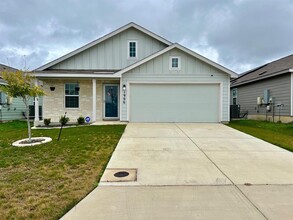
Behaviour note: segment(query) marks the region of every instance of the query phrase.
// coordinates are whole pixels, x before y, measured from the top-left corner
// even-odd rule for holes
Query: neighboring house
[[[44,88],[48,96],[44,96],[44,118],[49,118],[53,121],[58,121],[60,116],[66,112],[71,121],[75,121],[80,116],[89,116],[91,121],[114,120],[138,122],[229,122],[229,97],[230,79],[238,76],[234,72],[176,43],[171,42],[134,23],[130,23],[64,56],[38,68],[34,72],[37,78],[43,81]]]
[[[0,91],[0,121],[6,121],[24,119],[25,106],[21,98],[12,98],[8,96],[3,92]],[[18,71],[17,69],[1,64],[0,65],[0,85],[6,85],[6,81],[2,78],[1,73],[4,71],[13,72]],[[30,106],[31,114],[30,112],[31,117],[33,117],[34,107],[33,108],[34,103],[34,99],[32,98],[31,97],[30,104],[31,108]],[[41,97],[39,103],[42,103],[42,99]],[[41,114],[41,109],[40,112]]]
[[[240,105],[241,111],[248,111],[248,118],[251,119],[275,121],[289,122],[293,122],[293,55],[290,55],[246,72],[239,76],[238,78],[231,81],[231,105],[236,104]]]

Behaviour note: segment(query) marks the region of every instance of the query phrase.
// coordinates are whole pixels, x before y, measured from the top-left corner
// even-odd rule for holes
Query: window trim
[[[77,94],[79,95],[67,95],[65,94],[66,90],[66,84],[77,84],[80,88],[80,83],[72,82],[65,82],[64,85],[64,109],[69,109],[76,110],[80,109],[80,93]],[[78,97],[78,107],[66,107],[66,97],[69,97],[67,96],[72,97]]]
[[[181,70],[181,57],[179,56],[170,56],[169,61],[169,69],[172,70]],[[178,67],[172,67],[172,60],[174,59],[178,59]]]
[[[130,59],[137,59],[138,57],[138,44],[137,40],[128,40],[127,47],[127,58]],[[135,44],[135,57],[130,57],[130,43],[131,43],[134,42]]]

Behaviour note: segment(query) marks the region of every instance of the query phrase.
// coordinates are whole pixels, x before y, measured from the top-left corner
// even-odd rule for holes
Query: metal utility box
[[[240,118],[240,105],[230,105],[230,118]]]
[[[268,89],[264,90],[264,97],[263,95],[264,100],[264,104],[268,104],[269,103],[270,93]]]
[[[257,97],[257,105],[261,105],[262,103],[262,98],[261,97]]]

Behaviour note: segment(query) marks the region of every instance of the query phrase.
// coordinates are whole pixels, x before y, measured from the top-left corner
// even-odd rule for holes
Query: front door
[[[115,84],[105,84],[104,87],[104,119],[118,119],[119,117],[119,85]]]

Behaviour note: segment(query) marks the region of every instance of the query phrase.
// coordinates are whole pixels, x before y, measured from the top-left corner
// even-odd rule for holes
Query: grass
[[[236,121],[231,121],[228,126],[229,126],[236,129],[256,137],[262,139],[266,141],[293,152],[293,125],[292,123],[288,124],[276,123],[263,121],[247,120],[238,120]]]
[[[46,136],[50,137],[54,140],[47,144],[31,147],[19,148],[10,146],[12,142],[27,137],[27,133],[26,122],[13,122],[0,124],[0,213],[1,219],[58,219],[63,215],[97,186],[100,178],[125,128],[125,125],[92,126],[69,128],[63,129],[60,142],[56,141],[60,129],[44,130],[33,130],[33,136]]]

